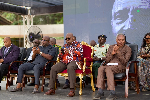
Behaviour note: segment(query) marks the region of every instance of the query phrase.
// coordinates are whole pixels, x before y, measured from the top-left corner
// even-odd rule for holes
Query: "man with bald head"
[[[11,90],[9,91],[13,92],[17,91],[22,90],[21,85],[24,72],[30,70],[34,70],[35,84],[35,85],[34,89],[32,93],[36,93],[40,91],[38,91],[39,85],[39,83],[40,71],[43,70],[43,66],[44,67],[46,62],[50,60],[52,60],[55,55],[56,50],[55,49],[54,47],[49,44],[50,40],[51,39],[47,36],[44,36],[42,39],[42,46],[37,47],[33,47],[32,49],[33,53],[32,58],[33,62],[28,62],[20,65],[18,71],[18,76],[17,83],[18,81],[16,88],[14,88]]]
[[[104,80],[105,76],[104,74],[106,71],[107,83],[108,87],[107,90],[110,90],[110,95],[105,99],[108,100],[114,100],[116,98],[114,82],[114,74],[119,73],[125,72],[126,67],[127,63],[129,60],[131,56],[131,48],[126,45],[125,44],[125,38],[124,34],[118,34],[116,38],[116,40],[117,44],[116,44],[109,46],[109,48],[105,58],[103,56],[103,59],[105,59],[105,65],[103,65],[98,68],[97,85],[98,89],[99,89],[97,94],[94,98],[94,100],[96,99],[100,99],[103,95],[104,97],[104,93],[102,89],[104,89]]]
[[[50,40],[50,45],[52,45],[54,47],[58,47],[60,51],[61,48],[62,47],[56,44],[56,39],[51,37]]]
[[[11,43],[11,41],[10,37],[5,37],[3,41],[4,42],[4,46],[0,49],[0,73],[1,71],[0,78],[0,82],[3,77],[4,74],[5,76],[8,70],[9,64],[13,61],[17,60],[17,59],[19,55],[20,51],[19,47],[16,46]]]
[[[50,81],[49,86],[50,84],[50,90],[45,93],[45,95],[51,95],[55,94],[55,81],[57,77],[57,73],[59,73],[66,69],[67,69],[68,74],[70,83],[70,91],[68,95],[66,96],[73,97],[75,94],[75,85],[76,75],[75,70],[78,68],[80,68],[81,60],[83,56],[83,49],[81,43],[73,40],[73,34],[71,33],[67,33],[66,38],[66,40],[65,38],[67,44],[64,44],[64,45],[60,52],[59,51],[59,56],[60,62],[56,64],[53,66],[52,67],[50,73]]]

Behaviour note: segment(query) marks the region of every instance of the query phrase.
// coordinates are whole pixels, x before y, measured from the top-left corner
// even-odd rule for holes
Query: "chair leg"
[[[7,74],[7,79],[6,88],[7,91],[9,85],[10,88],[10,74]]]
[[[22,88],[25,87],[25,75],[23,75],[22,82]]]
[[[41,92],[45,91],[44,90],[45,80],[45,76],[43,76],[42,79],[42,83]]]
[[[93,92],[95,91],[93,79],[93,75],[92,74],[90,75],[91,81],[91,85]]]
[[[136,84],[137,94],[139,94],[139,84],[138,77],[136,77]]]
[[[129,82],[128,77],[129,68],[127,68],[126,70],[126,74],[125,87],[125,98],[129,97],[128,96],[128,80]]]
[[[83,75],[81,74],[79,75],[80,81],[80,86],[79,95],[82,95],[82,81]]]

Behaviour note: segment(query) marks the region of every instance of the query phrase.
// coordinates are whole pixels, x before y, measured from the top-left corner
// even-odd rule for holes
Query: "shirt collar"
[[[5,48],[9,48],[8,49],[13,45],[11,43],[11,46]]]

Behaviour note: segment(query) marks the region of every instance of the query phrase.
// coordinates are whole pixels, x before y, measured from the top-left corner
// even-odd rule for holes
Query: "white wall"
[[[1,25],[0,28],[0,37],[4,37],[8,36],[12,38],[19,38],[17,37],[23,38],[26,31],[27,31],[26,26],[25,29],[26,29],[24,33],[23,30],[23,25]],[[54,37],[63,37],[64,35],[64,25],[62,24],[55,24],[51,25],[33,25],[39,27],[41,30],[44,36],[49,35],[47,36]]]

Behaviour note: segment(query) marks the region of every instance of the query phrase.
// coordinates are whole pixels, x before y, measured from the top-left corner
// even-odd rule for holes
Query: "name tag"
[[[109,63],[106,65],[118,65],[118,63]]]

